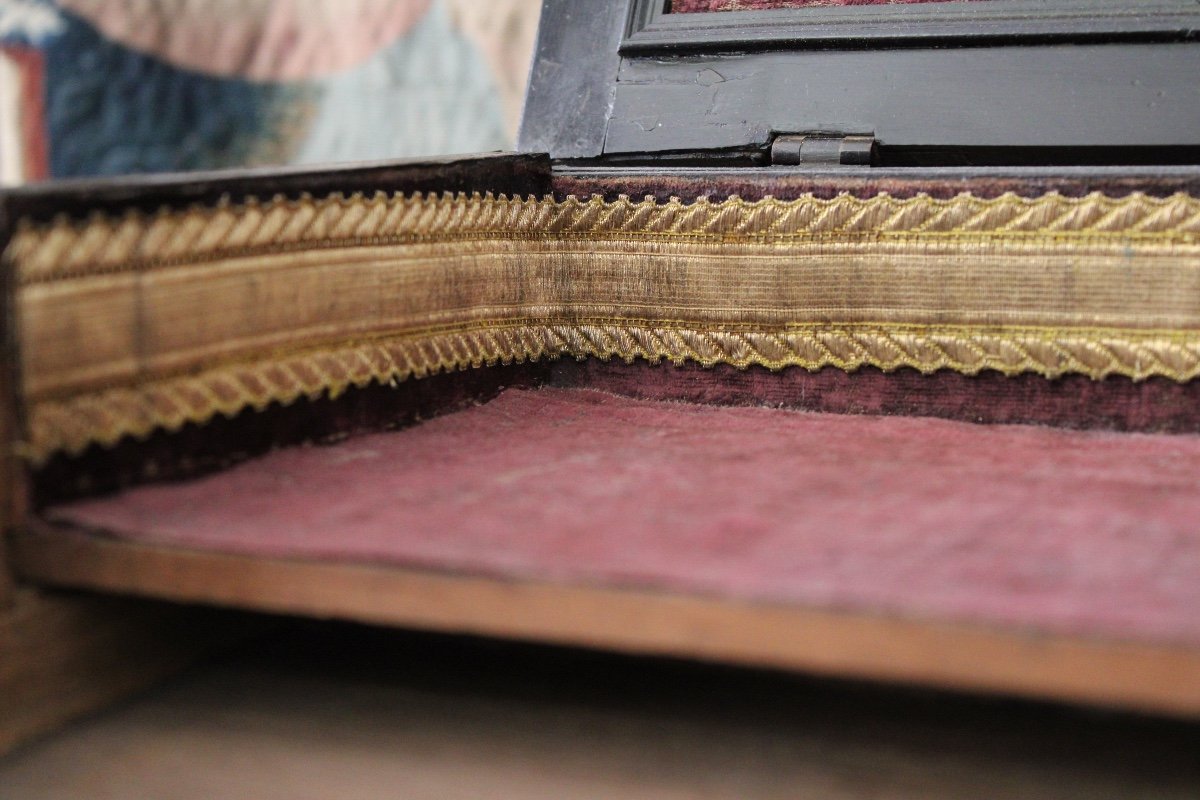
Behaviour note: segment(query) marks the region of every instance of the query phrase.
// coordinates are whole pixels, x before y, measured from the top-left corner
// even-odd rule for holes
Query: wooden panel
[[[710,597],[454,575],[354,564],[268,559],[132,544],[39,523],[13,539],[15,565],[27,578],[50,584],[357,621],[736,663],[832,675],[1081,702],[1191,717],[1200,715],[1200,652],[1185,647],[1111,642],[866,615],[720,600]]]
[[[756,0],[728,0],[724,3],[702,0],[664,10],[662,0],[635,0],[629,34],[621,45],[624,53],[678,52],[682,50],[728,50],[764,48],[827,49],[850,41],[857,48],[919,43],[989,44],[1048,39],[1076,41],[1185,38],[1197,23],[1195,4],[1184,0],[1139,0],[1133,8],[1128,0],[990,0],[983,6],[976,2],[929,5],[929,0],[852,0],[814,0],[783,2]],[[720,5],[725,14],[716,16],[695,13],[702,7],[709,11]]]
[[[225,198],[238,203],[248,197],[269,198],[279,195],[295,198],[306,194],[317,198],[332,194],[418,193],[493,193],[514,196],[541,195],[549,191],[550,163],[545,155],[484,154],[451,157],[367,162],[336,166],[265,168],[64,180],[22,186],[0,193],[0,197],[8,201],[13,219],[26,218],[47,222],[61,213],[81,218],[96,212],[121,213],[131,208],[152,213],[163,207],[181,208],[196,204],[213,204]]]
[[[1197,17],[1195,5],[1181,0],[1144,0],[1134,9],[1121,0],[1003,0],[923,6],[828,7],[721,14],[669,14],[661,0],[594,0],[583,14],[571,0],[549,0],[544,9],[520,140],[520,150],[548,152],[553,158],[653,162],[655,155],[713,166],[738,156],[754,164],[772,134],[820,131],[874,135],[887,151],[886,162],[908,165],[1197,163],[1196,45],[1190,41]]]
[[[711,56],[703,59],[636,59],[623,62],[604,146],[605,154],[717,149],[767,144],[774,132],[828,131],[873,135],[884,147],[1153,147],[1197,145],[1200,126],[1200,88],[1194,78],[1200,66],[1200,48],[1194,44],[1162,45],[1114,45],[881,51],[791,52]]]
[[[814,798],[818,800],[1134,800],[1196,800],[1200,793],[1200,725],[907,691],[880,691],[869,687],[670,661],[620,658],[573,650],[498,645],[493,641],[423,636],[354,626],[301,623],[214,665],[195,670],[169,687],[0,761],[4,800],[126,800],[130,798],[300,800],[309,798],[435,800],[514,798],[522,800],[637,800]]]
[[[137,600],[49,594],[21,589],[12,607],[0,615],[0,754],[31,738],[48,732],[73,719],[98,710],[147,687],[193,662],[197,657],[222,644],[238,641],[263,624],[246,616]]]
[[[548,152],[556,158],[594,157],[603,150],[606,123],[611,112],[617,72],[620,60],[617,50],[625,23],[625,0],[590,0],[585,12],[578,0],[545,0],[542,7],[538,37],[518,140],[518,149],[523,152]]]
[[[18,499],[21,495],[18,485],[23,485],[23,477],[19,472],[14,450],[17,425],[17,410],[15,367],[17,360],[12,321],[13,295],[12,288],[13,274],[6,264],[0,261],[0,537],[16,524],[18,515]],[[5,548],[0,538],[0,615],[12,605],[14,593],[14,585],[7,563]],[[7,199],[0,195],[0,254],[5,249],[9,237]]]

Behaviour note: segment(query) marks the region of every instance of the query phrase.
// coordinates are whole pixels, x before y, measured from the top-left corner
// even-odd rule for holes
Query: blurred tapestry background
[[[45,178],[329,162],[486,151],[513,147],[541,0],[0,0],[0,182],[10,184]]]

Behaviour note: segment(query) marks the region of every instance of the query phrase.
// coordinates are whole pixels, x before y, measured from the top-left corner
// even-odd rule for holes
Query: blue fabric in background
[[[492,63],[438,0],[398,37],[345,70],[304,79],[280,81],[251,80],[183,67],[109,38],[88,21],[46,0],[0,0],[0,43],[31,47],[42,59],[43,108],[37,109],[51,177],[111,176],[126,174],[356,161],[511,149],[511,108],[505,109]],[[22,126],[17,135],[27,136],[28,126]]]
[[[301,86],[260,84],[242,80],[212,77],[183,70],[104,39],[89,25],[64,12],[64,30],[44,45],[46,82],[46,124],[49,136],[51,174],[58,177],[194,170],[241,166],[266,161],[273,145],[282,151],[277,132],[290,106],[306,103],[313,90]]]

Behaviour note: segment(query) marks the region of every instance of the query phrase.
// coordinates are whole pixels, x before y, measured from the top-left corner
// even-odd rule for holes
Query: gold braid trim
[[[685,362],[747,366],[857,369],[865,365],[890,370],[908,366],[926,373],[945,368],[972,375],[988,368],[1012,375],[1035,369],[1050,377],[1073,372],[1141,378],[1169,371],[1192,378],[1200,376],[1200,340],[1176,341],[1168,334],[1149,334],[1138,342],[1123,334],[1062,337],[1035,330],[990,332],[957,328],[915,328],[911,330],[827,327],[782,333],[750,333],[601,325],[519,326],[423,336],[335,348],[258,363],[235,365],[123,389],[114,389],[36,405],[30,420],[30,457],[39,463],[56,451],[78,454],[91,444],[113,445],[125,436],[145,437],[157,429],[177,430],[187,423],[204,423],[218,413],[231,417],[248,407],[261,411],[274,402],[287,405],[302,397],[337,396],[352,386],[394,382],[465,368],[567,357]],[[1171,352],[1171,362],[1164,362],[1162,353]]]
[[[21,226],[10,248],[10,259],[20,266],[18,280],[25,284],[207,260],[267,250],[346,244],[387,244],[501,237],[633,237],[725,241],[769,241],[879,239],[1059,240],[1140,240],[1194,242],[1200,237],[1200,200],[1182,193],[1161,199],[1138,193],[1116,199],[1097,193],[1075,199],[1052,193],[1029,199],[1010,193],[988,200],[964,194],[945,201],[923,195],[902,199],[883,194],[863,199],[844,194],[829,200],[809,196],[788,202],[771,198],[750,202],[735,197],[725,201],[667,202],[567,198],[564,202],[476,195],[391,197],[379,192],[373,196],[280,199],[181,212],[164,211],[150,216],[132,212],[118,219],[98,215],[83,223],[60,222],[51,226]]]
[[[471,366],[563,357],[635,358],[766,367],[855,368],[1020,372],[1190,380],[1200,377],[1200,201],[1187,195],[1067,198],[1052,194],[1034,198],[853,198],[707,202],[555,201],[484,196],[305,198],[20,227],[3,257],[16,270],[18,323],[27,417],[25,453],[34,463],[101,444],[301,398]]]

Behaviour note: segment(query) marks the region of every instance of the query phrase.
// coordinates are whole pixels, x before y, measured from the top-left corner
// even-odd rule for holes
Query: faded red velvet
[[[695,13],[719,11],[756,10],[818,6],[884,5],[944,2],[979,2],[983,0],[672,0],[670,10],[674,13]]]
[[[508,390],[491,402],[398,432],[361,436],[330,446],[285,449],[219,474],[174,485],[151,486],[47,510],[47,516],[139,541],[274,557],[374,562],[510,577],[638,587],[1103,637],[1200,644],[1200,436],[1127,434],[1015,426],[986,426],[924,418],[842,416],[759,408],[715,407],[630,399],[581,389]]]

